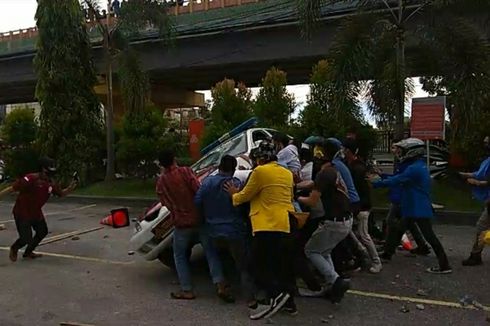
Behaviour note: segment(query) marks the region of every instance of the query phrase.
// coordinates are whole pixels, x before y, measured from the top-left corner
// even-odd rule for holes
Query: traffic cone
[[[406,233],[404,233],[402,239],[402,246],[405,250],[409,251],[413,249],[413,246],[409,238]]]
[[[100,221],[100,224],[106,225],[113,226],[113,218],[112,214],[111,214],[107,216]]]
[[[114,228],[118,228],[125,227],[130,225],[129,217],[129,213],[127,208],[117,208],[119,209],[115,209],[111,210],[112,221],[113,225]]]

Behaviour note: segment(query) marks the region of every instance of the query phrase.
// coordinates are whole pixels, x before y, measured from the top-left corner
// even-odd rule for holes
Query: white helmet
[[[417,138],[408,138],[394,144],[393,145],[398,147],[402,149],[402,153],[400,159],[401,162],[411,159],[422,157],[426,154],[425,145],[423,141]]]

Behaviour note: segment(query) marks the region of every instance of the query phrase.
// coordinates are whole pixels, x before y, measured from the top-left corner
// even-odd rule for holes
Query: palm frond
[[[129,51],[122,52],[119,57],[119,66],[118,75],[123,99],[126,110],[131,113],[136,113],[141,112],[145,109],[147,100],[149,96],[150,85],[148,75],[142,70],[141,63],[137,55],[134,51],[128,50]]]

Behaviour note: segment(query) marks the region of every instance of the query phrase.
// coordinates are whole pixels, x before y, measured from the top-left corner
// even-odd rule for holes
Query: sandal
[[[171,293],[171,297],[172,299],[181,300],[193,300],[197,297],[191,292],[189,291],[182,291],[178,292],[173,292]]]

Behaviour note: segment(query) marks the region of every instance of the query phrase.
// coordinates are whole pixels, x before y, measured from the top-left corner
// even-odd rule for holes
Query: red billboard
[[[410,136],[416,138],[423,140],[427,140],[444,139],[445,129],[445,97],[441,96],[442,97],[418,98],[414,98],[412,101],[412,109],[410,131]]]

